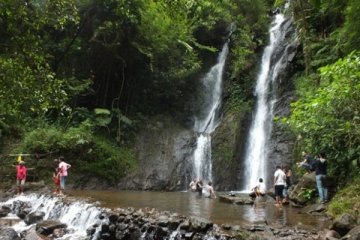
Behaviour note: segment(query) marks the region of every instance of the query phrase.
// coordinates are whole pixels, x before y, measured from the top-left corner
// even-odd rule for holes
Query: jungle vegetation
[[[229,110],[242,108],[242,103],[251,98],[251,89],[240,86],[251,86],[249,69],[255,66],[256,55],[266,40],[266,33],[269,21],[268,10],[272,3],[262,0],[243,0],[239,1],[221,0],[61,0],[55,1],[41,0],[0,0],[0,132],[3,155],[14,152],[34,154],[40,167],[49,167],[48,159],[63,155],[85,173],[102,177],[110,181],[115,181],[137,167],[132,147],[134,137],[150,118],[158,114],[166,114],[177,118],[186,126],[186,118],[194,110],[189,103],[198,84],[196,80],[206,66],[212,64],[225,41],[229,38],[231,25],[235,25],[231,35],[231,65],[228,70],[233,88],[228,89]],[[248,89],[242,95],[240,89]],[[112,174],[106,174],[109,169],[113,170]]]
[[[3,154],[7,153],[6,146],[12,145],[12,151],[33,153],[40,158],[59,155],[78,156],[73,161],[85,172],[115,181],[136,168],[136,162],[131,146],[134,137],[149,118],[158,114],[168,114],[187,124],[187,118],[194,110],[188,102],[197,86],[197,76],[201,75],[204,67],[211,65],[229,34],[229,25],[237,25],[230,37],[231,49],[227,71],[225,111],[236,112],[245,111],[253,100],[252,89],[258,56],[267,40],[267,31],[271,18],[271,10],[277,7],[283,8],[285,1],[280,0],[58,0],[0,0],[0,140]],[[296,77],[296,101],[292,104],[292,114],[282,122],[298,137],[302,147],[313,153],[326,152],[330,163],[330,172],[346,182],[359,172],[360,136],[359,120],[360,76],[359,70],[360,58],[360,24],[359,5],[357,0],[293,0],[290,5],[289,14],[293,15],[302,48],[300,59],[301,66]],[[98,169],[108,169],[113,167],[113,174],[105,174]]]

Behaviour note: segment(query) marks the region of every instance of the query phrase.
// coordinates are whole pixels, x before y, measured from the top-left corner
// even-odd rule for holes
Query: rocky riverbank
[[[144,208],[140,209],[130,208],[120,208],[114,209],[96,208],[99,212],[90,226],[83,229],[86,233],[83,239],[175,239],[260,239],[312,239],[319,235],[315,232],[296,229],[277,229],[266,224],[236,225],[217,225],[205,219],[194,217],[189,217],[166,211],[159,211],[155,209]],[[69,226],[71,224],[58,220],[63,219],[61,211],[65,211],[70,206],[75,204],[81,200],[68,197],[62,198],[51,196],[47,196],[37,193],[33,193],[37,199],[38,206],[31,206],[31,201],[27,201],[27,197],[18,197],[1,205],[0,214],[3,223],[0,232],[0,240],[14,239],[24,239],[29,240],[36,239],[41,240],[54,239],[74,233],[74,227]],[[11,225],[17,221],[23,221],[27,228],[22,231],[15,231]],[[17,216],[18,220],[11,220],[3,219],[11,213]],[[45,205],[50,202],[53,202],[51,210]],[[83,215],[87,209],[82,210]],[[95,211],[93,208],[88,211]]]
[[[79,239],[110,239],[188,239],[221,239],[225,240],[240,239],[285,239],[289,240],[306,239],[347,239],[351,240],[360,239],[359,219],[355,215],[345,214],[338,218],[333,220],[328,229],[318,230],[319,229],[309,230],[303,229],[298,226],[294,227],[272,225],[265,221],[239,225],[225,224],[219,225],[203,218],[182,215],[174,212],[162,211],[152,208],[123,208],[109,209],[100,207],[99,204],[89,199],[85,200],[81,198],[52,196],[48,190],[41,190],[26,195],[13,198],[13,191],[0,193],[0,240],[21,239],[30,240],[69,239],[80,231],[82,235]],[[220,195],[218,200],[232,204],[256,204],[244,195]],[[300,210],[308,213],[326,216],[327,205],[319,204],[312,204],[307,206],[303,206]],[[271,202],[272,197],[267,197],[264,201]]]

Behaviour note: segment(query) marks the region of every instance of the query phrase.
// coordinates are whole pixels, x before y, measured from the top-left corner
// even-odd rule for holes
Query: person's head
[[[259,178],[259,182],[262,183],[263,181],[263,179],[261,178]]]
[[[318,157],[324,159],[326,158],[326,154],[324,152],[320,152],[322,153],[319,153]]]
[[[19,162],[20,166],[25,166],[25,162],[23,161],[21,161]]]
[[[278,165],[277,164],[276,169],[281,169],[281,167],[282,166]]]
[[[210,180],[208,183],[209,186],[212,186],[212,182]]]

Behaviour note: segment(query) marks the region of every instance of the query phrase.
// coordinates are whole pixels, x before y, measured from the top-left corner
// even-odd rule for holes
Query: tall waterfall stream
[[[276,83],[280,64],[282,63],[281,58],[274,62],[273,61],[272,57],[275,51],[284,50],[286,46],[281,46],[285,33],[281,28],[281,24],[286,20],[282,14],[277,14],[272,24],[273,25],[269,31],[270,39],[269,45],[264,50],[262,58],[260,71],[257,80],[255,92],[256,98],[256,107],[253,121],[250,129],[244,167],[245,165],[244,180],[243,189],[248,190],[255,186],[258,182],[258,178],[263,178],[267,187],[270,184],[265,182],[268,178],[267,160],[268,152],[268,143],[271,133],[274,114],[273,115],[274,104],[276,101],[276,97],[273,91],[274,86]]]
[[[201,102],[201,111],[195,118],[195,122],[193,130],[198,133],[197,143],[193,158],[194,159],[193,166],[193,170],[192,179],[197,178],[209,180],[212,180],[211,146],[211,134],[219,124],[219,108],[221,107],[222,93],[222,82],[225,63],[228,52],[228,43],[225,43],[219,55],[217,62],[201,80],[203,91]]]

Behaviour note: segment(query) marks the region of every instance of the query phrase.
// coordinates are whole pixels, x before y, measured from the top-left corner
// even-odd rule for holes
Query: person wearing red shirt
[[[16,167],[17,174],[16,177],[17,191],[17,195],[22,194],[23,194],[25,181],[26,181],[26,177],[27,169],[24,161],[20,161]]]

